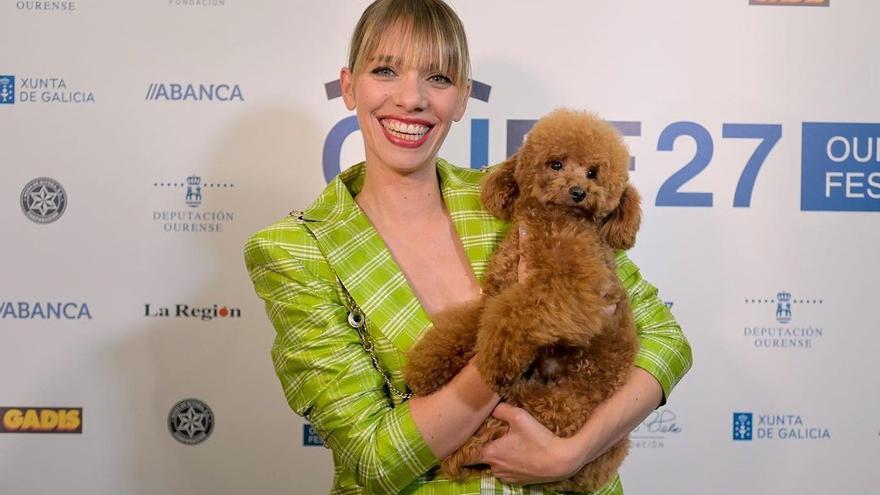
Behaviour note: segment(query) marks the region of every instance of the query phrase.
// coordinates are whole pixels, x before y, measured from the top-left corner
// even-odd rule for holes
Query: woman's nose
[[[419,76],[414,73],[409,73],[400,79],[400,84],[395,99],[397,105],[407,111],[420,111],[426,108],[425,90],[424,85]]]

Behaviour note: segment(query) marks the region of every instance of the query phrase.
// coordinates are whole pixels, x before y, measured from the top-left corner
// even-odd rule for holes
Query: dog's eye
[[[554,171],[558,171],[563,169],[563,164],[561,161],[557,160],[553,160],[548,162],[549,167]]]
[[[589,179],[596,179],[598,175],[598,167],[593,166],[587,171],[586,176]]]

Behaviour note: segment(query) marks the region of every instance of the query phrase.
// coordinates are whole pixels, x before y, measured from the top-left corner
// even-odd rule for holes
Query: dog
[[[426,395],[442,387],[474,357],[482,378],[511,405],[522,407],[557,436],[570,437],[582,427],[597,406],[616,392],[626,381],[632,369],[638,347],[635,327],[627,296],[616,272],[615,251],[632,248],[641,218],[638,193],[628,182],[629,154],[620,134],[611,125],[588,112],[559,109],[538,120],[521,147],[513,156],[493,169],[481,185],[481,200],[489,212],[510,224],[510,229],[490,259],[480,299],[442,312],[434,318],[434,324],[410,350],[404,376],[413,393]],[[490,416],[470,440],[441,463],[440,474],[453,479],[463,479],[487,472],[487,466],[478,464],[483,446],[507,432],[506,424]],[[622,440],[566,480],[548,485],[551,490],[593,491],[611,482],[628,451],[628,439]],[[521,281],[517,270],[521,256],[527,261],[525,279]]]

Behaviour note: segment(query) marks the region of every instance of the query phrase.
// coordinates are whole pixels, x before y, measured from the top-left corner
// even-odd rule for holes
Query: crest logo
[[[168,420],[169,431],[174,439],[181,443],[188,445],[198,444],[206,440],[212,433],[214,424],[213,412],[207,404],[197,399],[185,399],[174,405],[169,413]]]
[[[11,75],[0,75],[0,104],[15,104],[15,76]]]
[[[208,193],[209,190],[223,189],[228,190],[235,187],[234,183],[207,182],[200,176],[193,174],[178,182],[154,182],[153,187],[158,188],[176,190],[179,197],[188,208],[175,210],[157,210],[153,212],[153,221],[162,223],[162,229],[167,232],[185,232],[200,233],[205,232],[218,233],[223,231],[224,225],[234,220],[234,213],[212,206],[210,211],[200,211],[204,201],[209,197],[213,198],[214,192]]]
[[[738,441],[751,441],[753,432],[753,414],[750,412],[733,412],[733,440]]]
[[[753,344],[757,348],[791,349],[800,348],[805,349],[812,348],[816,342],[824,336],[824,329],[809,322],[805,322],[799,310],[795,315],[794,306],[819,306],[825,302],[821,299],[806,297],[796,297],[790,292],[786,290],[779,290],[774,297],[746,298],[744,302],[749,305],[768,305],[774,307],[775,324],[769,320],[770,312],[765,313],[767,319],[759,318],[751,325],[744,327],[743,336],[752,340]]]
[[[787,292],[783,291],[778,293],[777,294],[777,301],[776,318],[779,323],[788,323],[791,319],[791,294]]]
[[[748,304],[772,304],[776,306],[775,315],[777,323],[784,324],[791,322],[793,315],[792,304],[799,304],[819,305],[823,304],[823,299],[807,298],[793,298],[792,294],[785,290],[781,290],[777,293],[775,298],[748,298],[744,301]]]
[[[201,177],[193,175],[186,178],[187,184],[186,197],[185,201],[188,206],[192,207],[196,207],[200,205],[202,200],[201,183]]]
[[[204,192],[208,189],[228,189],[236,187],[233,183],[213,183],[207,182],[203,183],[200,176],[194,174],[186,177],[185,182],[156,182],[152,185],[155,187],[169,189],[185,189],[184,198],[185,204],[190,207],[195,208],[200,206],[204,198]]]
[[[66,211],[67,199],[66,192],[59,182],[47,177],[42,177],[32,180],[26,184],[21,193],[20,202],[23,213],[33,222],[41,224],[51,223],[58,219]]]

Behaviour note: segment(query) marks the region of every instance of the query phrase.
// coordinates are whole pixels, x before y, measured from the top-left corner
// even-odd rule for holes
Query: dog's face
[[[514,176],[522,199],[529,197],[545,205],[573,208],[581,211],[594,218],[603,219],[618,206],[627,183],[629,156],[620,136],[611,125],[585,112],[559,110],[538,121],[532,129],[518,155]]]

